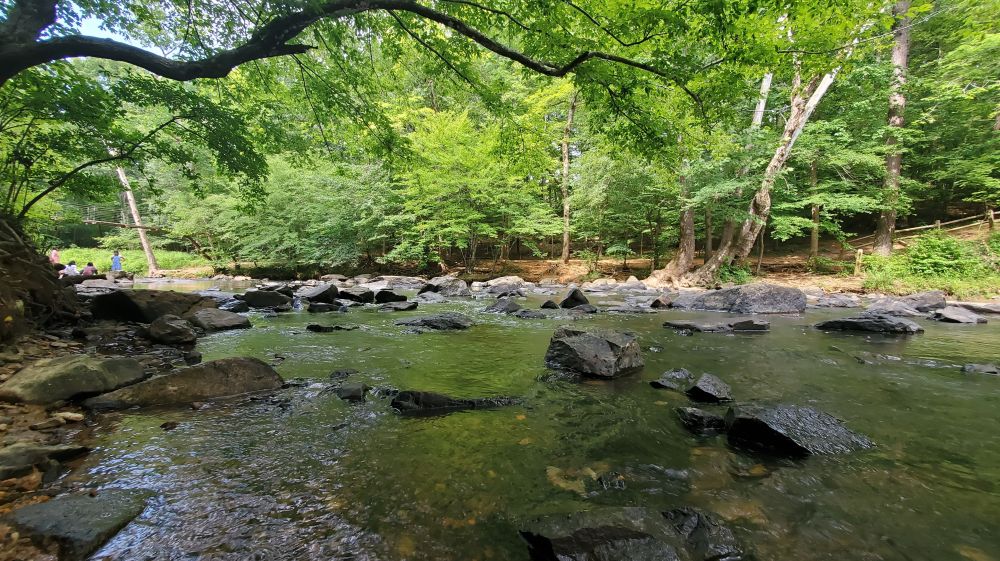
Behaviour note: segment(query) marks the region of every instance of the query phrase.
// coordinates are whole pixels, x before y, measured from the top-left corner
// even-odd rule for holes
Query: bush
[[[751,282],[753,278],[752,270],[747,266],[743,265],[724,265],[719,268],[717,275],[717,280],[722,283],[745,284]]]
[[[943,231],[935,230],[916,238],[914,243],[907,249],[905,255],[908,271],[914,275],[924,277],[962,275],[972,273],[983,268],[984,263],[969,245]]]
[[[200,256],[184,252],[161,250],[154,250],[157,262],[161,270],[169,270],[197,268],[204,268],[203,274],[208,275],[212,273],[212,266],[207,260]],[[112,251],[98,248],[65,248],[60,251],[60,260],[64,263],[75,260],[80,270],[88,262],[93,262],[101,275],[110,271]],[[123,258],[123,269],[141,276],[148,274],[148,267],[144,253],[140,250],[122,250],[121,254]]]

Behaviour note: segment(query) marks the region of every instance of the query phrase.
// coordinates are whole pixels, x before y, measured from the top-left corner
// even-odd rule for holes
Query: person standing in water
[[[58,248],[52,248],[52,249],[49,255],[49,260],[52,265],[60,264],[60,257],[59,253]]]
[[[120,255],[118,250],[114,250],[111,262],[111,271],[115,272],[122,271],[122,263],[123,259]]]

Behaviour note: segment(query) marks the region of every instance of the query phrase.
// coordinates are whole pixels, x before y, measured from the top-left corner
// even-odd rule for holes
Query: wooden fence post
[[[860,276],[862,271],[862,264],[864,249],[858,249],[856,253],[855,265],[854,270],[854,276]]]

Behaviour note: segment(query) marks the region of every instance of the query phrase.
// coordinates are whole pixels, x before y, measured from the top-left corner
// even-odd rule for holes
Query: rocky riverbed
[[[743,558],[779,558],[806,542],[816,551],[803,558],[830,559],[841,547],[874,548],[882,559],[898,558],[873,535],[824,530],[826,537],[804,542],[793,534],[797,493],[828,508],[863,511],[831,516],[830,523],[852,528],[875,515],[861,488],[875,483],[874,466],[896,478],[895,492],[914,494],[931,473],[924,469],[905,475],[915,458],[904,450],[929,438],[913,428],[894,430],[913,420],[892,405],[928,407],[924,391],[947,387],[962,400],[996,382],[997,355],[979,344],[996,336],[991,303],[954,303],[933,292],[904,298],[834,294],[758,285],[710,291],[653,291],[634,280],[570,286],[505,277],[471,285],[455,278],[329,277],[314,282],[260,283],[246,291],[204,290],[192,294],[130,289],[113,283],[82,283],[76,289],[91,313],[86,322],[34,337],[3,357],[4,465],[5,539],[13,553],[84,558],[110,538],[100,558],[130,559],[140,547],[153,559],[168,559],[182,551],[218,558],[245,558],[253,550],[269,559],[348,554],[368,558],[543,558],[549,549],[572,560],[641,550],[638,558]],[[979,424],[949,400],[916,425],[931,433],[942,421],[953,431],[967,431]],[[977,465],[1000,454],[1000,445],[972,452],[963,443],[950,451]],[[938,551],[989,553],[984,540],[963,536]],[[846,500],[822,499],[829,488],[814,477],[831,478],[846,489]],[[280,538],[272,533],[279,512],[287,512],[292,530]],[[962,519],[974,528],[992,509],[976,507]],[[984,471],[974,482],[952,482],[962,489],[995,481]],[[905,532],[903,551],[916,551],[921,538]],[[107,524],[80,532],[81,519],[107,519]],[[964,491],[954,491],[944,504],[970,499]],[[239,528],[234,512],[257,521]],[[601,506],[603,514],[574,515]],[[729,557],[705,556],[719,548]],[[551,515],[570,517],[553,526]]]

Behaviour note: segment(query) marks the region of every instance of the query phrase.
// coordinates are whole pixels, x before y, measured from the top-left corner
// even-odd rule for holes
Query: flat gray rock
[[[41,404],[50,404],[60,401],[87,397],[107,392],[141,381],[146,376],[140,362],[130,358],[107,358],[84,355],[68,355],[52,359],[42,360],[22,370],[0,386],[0,401],[8,401]]]
[[[810,407],[783,404],[771,406],[743,406],[730,408],[726,416],[729,442],[735,446],[757,450],[780,456],[797,457],[812,455],[841,454],[874,447],[868,438],[845,427],[841,421],[831,415]]]
[[[644,366],[638,339],[634,334],[607,330],[586,331],[570,327],[561,327],[553,334],[544,359],[550,367],[573,372],[586,376],[602,378],[613,378],[639,370]]]
[[[854,331],[899,334],[916,334],[924,331],[920,325],[911,320],[890,315],[873,313],[866,313],[858,316],[829,320],[817,323],[814,327],[821,330],[840,331]]]
[[[444,313],[396,321],[396,325],[437,330],[462,330],[467,329],[472,326],[474,322],[469,318],[462,314],[454,312],[446,312]]]
[[[23,442],[19,442],[0,448],[0,481],[29,474],[36,466],[43,470],[53,461],[60,462],[72,459],[87,453],[90,449],[84,446],[68,445],[46,445]]]
[[[60,496],[46,502],[26,506],[12,512],[7,519],[13,526],[36,542],[43,544],[55,542],[59,545],[59,559],[65,561],[77,561],[85,559],[141,513],[152,493],[144,490],[104,489],[96,492],[95,496],[85,493]]]
[[[949,323],[976,324],[984,324],[988,322],[986,318],[972,311],[965,308],[954,306],[945,306],[947,307],[935,310],[931,316],[933,320]]]
[[[757,332],[768,331],[771,324],[767,321],[755,319],[737,319],[735,320],[720,322],[704,322],[688,320],[671,320],[664,322],[663,326],[676,329],[683,329],[700,332]]]
[[[188,321],[193,325],[207,332],[211,332],[235,329],[246,329],[251,327],[250,320],[246,317],[231,311],[220,309],[203,309],[193,313],[188,316]]]

